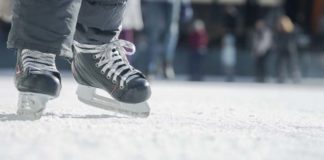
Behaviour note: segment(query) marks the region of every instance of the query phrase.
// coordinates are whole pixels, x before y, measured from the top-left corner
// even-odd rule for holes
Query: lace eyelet
[[[106,73],[102,70],[101,69],[101,74],[105,74]]]
[[[125,88],[124,86],[121,86],[119,87],[121,90]]]
[[[100,67],[98,63],[95,64],[95,65],[98,69]]]
[[[92,59],[97,59],[96,55],[91,56],[94,58]]]
[[[118,82],[115,80],[113,80],[112,83],[115,84]]]
[[[106,76],[107,79],[111,79],[111,76]]]

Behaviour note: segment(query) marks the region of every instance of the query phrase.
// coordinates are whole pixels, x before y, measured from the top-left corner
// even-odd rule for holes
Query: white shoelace
[[[132,67],[129,63],[127,59],[126,55],[132,55],[135,53],[136,49],[134,44],[128,41],[122,40],[117,40],[108,44],[100,45],[96,45],[82,44],[78,42],[74,41],[74,45],[77,53],[94,54],[93,59],[99,60],[95,67],[100,68],[102,66],[101,73],[106,75],[107,80],[112,78],[113,83],[117,83],[117,79],[118,75],[121,78],[120,83],[120,89],[124,88],[127,83],[135,78],[139,77],[140,72]],[[109,69],[108,73],[105,72]]]
[[[21,61],[24,72],[27,68],[31,68],[33,70],[42,71],[40,70],[52,71],[56,72],[57,70],[55,63],[55,60],[56,54],[44,53],[37,51],[32,50],[24,49],[21,54]]]

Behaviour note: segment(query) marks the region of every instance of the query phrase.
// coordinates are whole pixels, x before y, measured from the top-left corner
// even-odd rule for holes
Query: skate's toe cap
[[[30,92],[43,94],[50,95],[54,97],[56,97],[59,95],[61,88],[61,84],[60,79],[52,74],[48,73],[37,73],[37,72],[32,74],[26,75],[26,77],[17,82],[17,88],[19,91],[26,92]]]
[[[146,79],[142,78],[138,78],[129,82],[127,86],[127,89],[123,95],[120,99],[122,102],[131,103],[140,103],[145,101],[150,98],[151,94],[151,89],[149,83]]]

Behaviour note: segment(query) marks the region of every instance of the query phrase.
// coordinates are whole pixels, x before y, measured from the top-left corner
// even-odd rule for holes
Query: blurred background
[[[238,81],[289,83],[299,83],[307,79],[319,79],[324,78],[324,44],[324,0],[318,0],[187,0],[129,0],[124,19],[122,32],[119,38],[131,41],[137,45],[137,54],[129,57],[129,61],[137,68],[143,72],[151,79],[203,81],[225,81],[229,82]],[[6,41],[10,27],[12,0],[0,0],[0,69],[14,70],[16,58],[13,50],[6,49]],[[68,62],[62,58],[58,60],[59,70],[70,70]]]

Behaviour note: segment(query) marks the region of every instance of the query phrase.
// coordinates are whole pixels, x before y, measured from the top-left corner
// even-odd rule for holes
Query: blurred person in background
[[[238,14],[237,9],[233,6],[226,6],[225,9],[225,13],[224,18],[225,22],[225,33],[222,39],[221,59],[224,73],[226,77],[226,82],[230,82],[234,81],[234,77],[235,71],[237,51],[236,48],[236,32],[238,21]]]
[[[9,23],[11,21],[12,17],[11,10],[12,12],[12,0],[1,0],[0,3],[0,19],[5,22]]]
[[[295,31],[295,27],[293,23],[289,17],[287,16],[281,16],[278,20],[277,31],[274,45],[277,53],[277,79],[278,83],[284,83],[287,79],[287,77],[291,77],[294,83],[296,83],[300,81],[301,75],[298,62],[298,55],[296,38]]]
[[[226,78],[225,78],[227,82],[233,82],[235,78],[235,72],[237,53],[236,46],[236,40],[233,34],[225,34],[222,41],[221,58],[223,69],[224,73]]]
[[[10,28],[10,24],[12,17],[11,10],[12,12],[12,0],[1,0],[0,3],[0,43],[5,42],[7,39]]]
[[[255,68],[256,82],[265,82],[266,80],[267,69],[266,66],[269,55],[271,51],[272,45],[272,32],[264,20],[258,20],[255,24],[255,30],[253,34],[252,41],[252,53],[255,60]]]
[[[144,31],[146,36],[147,45],[145,53],[144,71],[150,78],[154,78],[158,73],[160,65],[162,66],[162,71],[165,78],[170,79],[175,77],[173,65],[173,61],[176,48],[178,40],[179,28],[179,24],[181,17],[184,19],[190,19],[192,16],[192,9],[190,4],[190,0],[142,0],[143,8],[144,27]]]
[[[127,40],[131,42],[134,42],[134,31],[139,31],[143,29],[143,23],[141,7],[141,0],[129,0],[126,6],[126,7],[123,20],[122,23],[123,29],[119,38]]]
[[[223,19],[224,21],[227,33],[227,34],[231,34],[235,35],[236,32],[238,27],[239,13],[236,7],[230,5],[225,7],[224,19]]]
[[[141,0],[129,0],[126,6],[126,7],[123,20],[122,23],[122,27],[123,27],[122,31],[120,35],[120,39],[123,39],[134,43],[135,41],[135,37],[134,32],[142,30],[144,26],[143,22],[141,6]],[[134,56],[128,56],[129,61],[132,62]]]
[[[192,27],[191,31],[189,35],[189,41],[191,49],[191,52],[189,56],[188,71],[189,69],[190,76],[189,80],[194,81],[199,81],[203,80],[203,72],[202,68],[203,64],[203,60],[204,56],[207,52],[208,42],[208,35],[205,26],[204,22],[201,20],[195,20]]]

